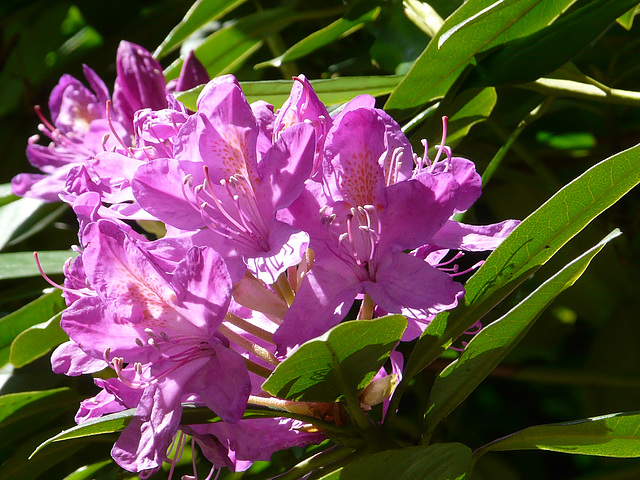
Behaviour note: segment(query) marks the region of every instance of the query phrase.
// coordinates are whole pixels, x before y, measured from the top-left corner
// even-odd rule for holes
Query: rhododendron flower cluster
[[[357,319],[365,320],[391,313],[404,314],[410,322],[402,340],[416,339],[436,313],[454,308],[464,294],[456,262],[465,251],[494,250],[519,222],[515,220],[480,227],[458,223],[452,216],[469,208],[480,195],[481,181],[471,161],[453,156],[443,137],[434,159],[417,155],[398,124],[367,95],[357,96],[332,117],[304,76],[295,77],[290,97],[278,111],[263,101],[249,104],[238,81],[230,75],[210,80],[195,57],[189,56],[179,80],[167,87],[159,63],[143,48],[123,41],[119,49],[113,100],[105,85],[91,69],[84,67],[89,88],[65,74],[49,98],[50,121],[42,117],[41,131],[53,142],[47,147],[30,140],[26,156],[43,174],[20,174],[13,182],[15,194],[70,203],[80,222],[78,256],[66,265],[63,291],[68,306],[60,324],[70,338],[52,354],[53,371],[70,375],[88,374],[111,368],[113,378],[94,380],[101,392],[82,403],[76,419],[80,423],[126,409],[136,409],[133,418],[113,447],[112,456],[121,467],[144,476],[155,472],[167,459],[172,444],[191,436],[214,466],[242,470],[280,449],[320,442],[326,438],[321,428],[288,418],[242,419],[248,403],[279,402],[261,389],[264,379],[304,342],[323,335],[347,317],[354,302],[361,303]],[[203,425],[185,425],[181,419],[185,401],[208,407],[221,421]],[[171,93],[205,83],[192,113]],[[153,232],[164,234],[153,240],[143,234],[135,221],[155,221]],[[402,356],[393,351],[393,376],[401,375]]]

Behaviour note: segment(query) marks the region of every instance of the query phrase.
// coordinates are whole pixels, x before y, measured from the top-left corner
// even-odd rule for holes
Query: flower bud
[[[368,384],[359,394],[359,400],[362,405],[371,406],[377,405],[386,399],[391,396],[397,385],[400,377],[396,374],[392,374],[379,378],[375,379]]]

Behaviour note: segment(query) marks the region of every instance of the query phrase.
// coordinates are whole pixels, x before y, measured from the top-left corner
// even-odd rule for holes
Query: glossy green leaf
[[[60,415],[77,409],[78,395],[67,388],[61,388],[50,390],[13,393],[0,396],[0,446],[8,446],[39,429]]]
[[[0,280],[4,279],[8,279],[41,276],[32,252],[19,252],[17,253],[8,253],[0,254]],[[47,274],[58,274],[63,273],[63,267],[66,260],[77,255],[77,253],[72,251],[46,251],[37,253],[43,270]]]
[[[278,67],[284,62],[291,61],[305,56],[319,49],[351,34],[362,28],[367,23],[374,21],[378,16],[380,12],[380,7],[376,7],[361,13],[351,9],[344,16],[325,27],[309,35],[302,40],[291,47],[280,56],[271,60],[256,65],[255,68],[260,68],[268,66]],[[358,10],[362,10],[362,6],[370,6],[365,2],[361,2],[357,4]]]
[[[378,478],[388,480],[459,480],[465,478],[469,470],[472,456],[469,448],[459,443],[442,443],[424,447],[420,446],[379,452],[359,459],[328,476],[323,477],[322,480],[364,480]]]
[[[549,26],[528,36],[512,41],[499,50],[480,61],[475,72],[466,85],[477,87],[525,83],[533,81],[559,68],[592,42],[613,22],[628,9],[637,4],[637,0],[595,0],[587,3],[581,8],[568,14]]]
[[[134,414],[136,409],[132,408],[120,412],[104,415],[102,417],[87,421],[79,425],[70,428],[48,438],[32,450],[31,457],[35,456],[43,449],[49,450],[51,444],[65,440],[70,440],[123,431],[122,430],[128,425]]]
[[[245,2],[247,0],[197,0],[190,8],[182,20],[173,28],[154,53],[154,57],[161,58],[175,49],[190,35],[207,23],[215,20],[223,16]]]
[[[573,285],[584,272],[593,258],[611,240],[622,233],[616,229],[595,246],[570,263],[543,284],[505,315],[482,329],[469,343],[459,358],[448,366],[438,375],[431,391],[426,418],[426,430],[431,433],[439,422],[458,406],[492,371],[524,336],[538,317],[561,292]]]
[[[398,75],[391,76],[351,77],[341,77],[333,79],[310,80],[311,84],[322,102],[328,105],[335,105],[347,102],[356,96],[362,94],[368,94],[374,96],[389,94],[404,76]],[[282,106],[289,96],[292,86],[292,81],[276,81],[240,82],[248,102],[263,100],[278,108]],[[197,87],[188,91],[174,94],[188,108],[195,111],[197,98],[203,87]]]
[[[0,350],[9,350],[11,344],[17,336],[31,326],[45,322],[49,320],[64,309],[66,305],[59,290],[53,290],[30,303],[18,310],[0,319]]]
[[[428,3],[417,0],[405,0],[403,2],[405,15],[419,28],[430,37],[433,38],[443,25],[444,21],[436,11]]]
[[[635,17],[640,11],[640,6],[636,6],[617,19],[616,21],[627,30],[630,30],[633,24]]]
[[[566,453],[625,458],[634,457],[640,457],[640,412],[625,412],[562,423],[534,426],[495,441],[479,449],[474,455],[478,457],[489,451],[524,450],[547,450]]]
[[[277,366],[273,373],[262,386],[263,390],[279,398],[304,401],[333,402],[343,394],[341,377],[354,394],[360,389],[366,386],[384,363],[400,339],[407,325],[406,319],[398,314],[369,321],[354,321],[340,324],[321,337],[307,342],[284,361]]]
[[[223,27],[207,37],[199,46],[194,49],[195,54],[205,67],[211,77],[231,72],[242,64],[261,44],[265,38],[276,33],[295,22],[308,18],[314,18],[314,11],[301,13],[285,8],[259,11],[241,18]],[[183,61],[182,57],[170,65],[164,72],[167,80],[178,77]]]
[[[45,204],[43,201],[29,198],[22,198],[0,207],[0,249],[4,247],[12,238],[18,229]]]
[[[0,207],[13,202],[20,198],[12,193],[12,188],[10,182],[5,184],[0,184]]]
[[[453,341],[483,316],[549,259],[566,243],[583,228],[640,182],[640,146],[636,146],[615,155],[597,164],[563,188],[523,221],[488,258],[481,268],[465,284],[466,295],[456,309],[439,314],[429,325],[417,343],[405,369],[404,383],[440,355]]]
[[[112,460],[109,459],[104,461],[84,466],[78,469],[69,475],[68,475],[62,480],[92,480],[96,477],[94,475],[106,467],[112,464]]]
[[[99,418],[87,421],[58,433],[45,440],[33,451],[32,456],[36,455],[41,449],[49,448],[50,444],[63,441],[119,432],[127,426],[135,414],[136,408],[131,408],[123,411],[105,415]],[[190,425],[220,422],[222,420],[206,407],[201,407],[188,403],[182,403],[182,410],[181,423]],[[254,405],[248,405],[244,415],[243,419],[258,418],[269,418],[283,416],[283,411],[270,409]]]
[[[437,98],[443,97],[468,65],[472,64],[474,55],[508,41],[533,33],[551,22],[576,0],[468,0],[448,18],[416,62],[405,78],[391,95],[386,104],[384,109],[396,110],[415,109]]]
[[[0,207],[0,249],[12,245],[16,244],[28,238],[51,224],[63,214],[69,207],[65,204],[61,205],[58,203],[46,203],[39,200],[28,198],[21,198],[13,202]]]
[[[22,367],[45,355],[62,343],[68,340],[68,336],[60,327],[61,312],[56,315],[48,321],[31,327],[19,334],[10,346],[10,361],[14,367]]]

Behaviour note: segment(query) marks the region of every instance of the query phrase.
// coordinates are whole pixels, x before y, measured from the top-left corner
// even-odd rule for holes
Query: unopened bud
[[[377,405],[389,397],[390,397],[398,383],[399,377],[396,373],[372,380],[359,394],[359,400],[362,405],[371,406]]]

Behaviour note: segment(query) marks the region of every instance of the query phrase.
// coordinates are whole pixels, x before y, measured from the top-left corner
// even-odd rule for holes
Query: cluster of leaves
[[[294,467],[281,478],[297,478],[315,469],[314,478],[336,479],[385,478],[571,478],[590,472],[590,478],[637,478],[640,465],[636,460],[612,461],[593,457],[640,457],[640,414],[628,411],[637,409],[640,362],[634,313],[637,309],[638,203],[626,195],[640,180],[640,150],[632,145],[638,142],[640,93],[633,90],[640,77],[633,61],[640,46],[632,25],[638,0],[499,0],[374,2],[366,1],[313,3],[198,0],[181,21],[168,14],[184,2],[154,2],[137,12],[161,25],[177,24],[163,40],[142,25],[135,41],[160,43],[155,55],[165,63],[168,80],[179,73],[178,47],[193,48],[211,76],[232,72],[240,78],[249,101],[263,99],[279,107],[290,91],[290,76],[305,72],[324,103],[338,106],[361,93],[371,93],[403,125],[416,148],[423,137],[437,145],[442,114],[450,117],[448,144],[476,163],[486,185],[484,197],[468,215],[485,223],[504,218],[527,218],[466,283],[467,295],[457,309],[439,315],[406,354],[404,376],[393,396],[384,429],[394,443],[369,431],[359,443],[338,429],[329,433],[342,447],[278,453],[270,464],[258,463],[241,478],[268,478]],[[57,378],[48,371],[47,352],[66,339],[58,324],[65,304],[56,290],[33,299],[43,287],[29,250],[41,250],[40,261],[48,275],[59,275],[75,236],[64,207],[13,197],[7,184],[0,191],[0,307],[6,314],[0,321],[0,363],[9,378],[0,391],[0,478],[123,478],[107,457],[114,433],[122,430],[134,412],[126,411],[68,430],[78,400],[93,393],[83,380]],[[401,336],[404,319],[389,317],[372,322],[340,325],[323,339],[311,341],[278,368],[263,388],[271,393],[289,400],[331,401],[342,394],[346,401],[368,382]],[[89,54],[116,43],[128,29],[101,29],[89,6],[67,4],[52,17],[51,8],[37,2],[7,13],[0,58],[4,63],[0,84],[10,87],[25,59],[31,82],[46,84],[73,60],[94,63]],[[32,33],[19,27],[33,17],[57,34],[29,48]],[[459,337],[480,319],[486,326],[458,354],[450,346],[462,347]],[[521,453],[484,456],[489,451],[534,449],[585,455],[568,456]],[[8,179],[27,164],[19,151],[3,170]],[[196,421],[215,421],[207,411],[185,410]],[[559,294],[575,283],[601,249],[599,258],[576,286],[556,300]],[[194,110],[197,90],[181,94],[180,99]],[[20,115],[3,102],[3,123]],[[25,142],[34,125],[30,119],[24,135],[9,134]],[[15,98],[34,84],[13,85]],[[249,408],[247,415],[269,415],[261,408]],[[605,244],[619,236],[618,225],[626,233],[603,251]],[[181,462],[190,464],[190,451]]]

